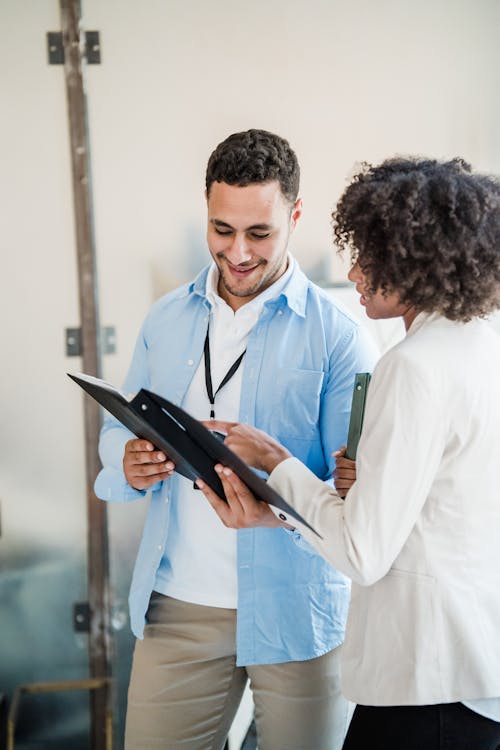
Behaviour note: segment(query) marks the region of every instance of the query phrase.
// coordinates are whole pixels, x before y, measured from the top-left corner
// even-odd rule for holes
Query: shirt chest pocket
[[[324,371],[319,371],[292,369],[280,369],[276,371],[272,411],[269,421],[271,432],[278,437],[311,440],[317,434],[321,400],[321,395],[324,377]]]

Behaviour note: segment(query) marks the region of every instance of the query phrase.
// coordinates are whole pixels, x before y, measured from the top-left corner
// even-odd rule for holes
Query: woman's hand
[[[226,435],[224,443],[244,461],[249,465],[268,474],[282,461],[291,456],[288,450],[283,447],[280,443],[261,430],[245,424],[212,420],[201,423],[210,430],[221,432]]]
[[[356,479],[356,462],[345,457],[346,446],[342,446],[340,450],[336,451],[332,455],[336,460],[336,468],[333,475],[336,491],[340,497],[344,498]]]
[[[235,529],[244,528],[250,528],[259,526],[274,527],[283,526],[287,528],[292,528],[278,519],[266,503],[257,499],[241,480],[230,469],[217,464],[215,469],[221,480],[227,501],[223,501],[207,484],[200,479],[196,480],[196,484],[203,493],[226,527]]]

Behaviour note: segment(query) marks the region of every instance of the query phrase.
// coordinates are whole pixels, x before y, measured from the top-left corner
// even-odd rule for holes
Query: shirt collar
[[[289,253],[290,263],[284,275],[255,299],[262,299],[262,295],[270,294],[263,299],[263,303],[272,299],[283,297],[290,308],[301,317],[305,317],[305,313],[308,287],[309,282],[295,258]],[[212,263],[204,268],[187,288],[185,293],[193,293],[208,299],[208,278],[211,271],[217,275],[216,265]],[[216,285],[219,276],[215,275],[215,281],[209,282]]]
[[[425,325],[429,322],[433,321],[440,317],[442,317],[440,313],[434,312],[425,312],[425,311],[417,314],[406,333],[406,337],[413,335]]]
[[[300,268],[299,264],[295,260],[293,269],[287,284],[282,291],[282,295],[285,298],[288,305],[295,313],[301,317],[305,317],[307,294],[310,282]]]
[[[278,278],[275,282],[260,293],[252,300],[243,305],[240,309],[249,312],[260,311],[266,302],[278,298],[288,283],[293,273],[295,261],[289,253],[288,258],[288,265],[284,274]],[[206,279],[206,296],[211,305],[227,305],[218,292],[219,272],[214,261],[209,267]]]

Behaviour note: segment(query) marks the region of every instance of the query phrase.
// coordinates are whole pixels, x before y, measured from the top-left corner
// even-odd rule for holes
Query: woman
[[[350,248],[353,265],[349,273],[369,318],[403,317],[408,335],[381,358],[372,375],[356,466],[338,453],[336,479],[339,492],[351,486],[345,499],[319,480],[269,436],[245,425],[212,425],[228,433],[227,444],[248,462],[270,474],[269,482],[324,538],[320,539],[304,529],[303,536],[354,583],[343,656],[343,691],[357,705],[344,746],[345,750],[364,748],[391,750],[493,749],[500,745],[500,470],[500,338],[482,317],[500,307],[500,184],[494,179],[473,173],[461,159],[444,163],[419,159],[393,159],[374,167],[366,165],[344,192],[333,216],[336,239],[341,249]],[[234,527],[281,524],[266,504],[257,502],[235,475],[219,466],[229,504],[223,503],[205,486],[203,491],[226,525]]]

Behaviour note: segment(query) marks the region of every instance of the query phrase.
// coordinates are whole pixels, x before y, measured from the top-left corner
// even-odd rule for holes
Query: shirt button
[[[162,550],[162,546],[160,545],[158,545],[158,550],[161,551]]]
[[[194,362],[192,359],[189,359],[187,362],[188,365],[191,366],[195,363]]]
[[[278,315],[282,315],[283,313],[282,309],[281,311],[280,309],[278,312]]]

